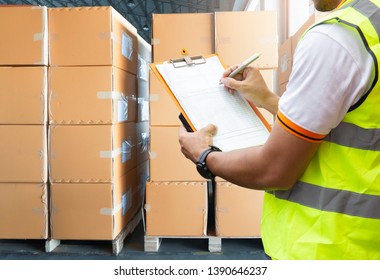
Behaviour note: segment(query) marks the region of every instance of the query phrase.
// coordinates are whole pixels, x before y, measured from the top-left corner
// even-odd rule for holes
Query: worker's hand
[[[179,143],[181,147],[181,151],[185,156],[185,157],[189,159],[193,162],[196,163],[201,153],[211,145],[213,144],[213,137],[216,133],[217,129],[215,125],[209,124],[204,128],[195,132],[187,132],[184,126],[181,126],[179,130]]]
[[[225,88],[232,94],[236,91],[240,92],[246,99],[250,101],[258,107],[262,107],[275,114],[277,113],[278,105],[278,101],[279,97],[271,91],[270,91],[265,82],[260,72],[257,68],[251,67],[246,67],[243,71],[232,78],[227,77],[229,74],[239,66],[237,64],[226,69],[222,76],[220,82],[224,84]]]

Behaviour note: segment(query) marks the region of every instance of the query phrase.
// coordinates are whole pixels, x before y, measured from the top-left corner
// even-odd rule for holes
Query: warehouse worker
[[[236,66],[226,69],[220,81],[232,92],[237,90],[254,103],[276,114],[276,120],[268,140],[263,146],[225,152],[214,151],[209,153],[205,161],[207,169],[213,174],[240,186],[253,189],[266,190],[262,217],[261,234],[266,254],[275,259],[380,259],[380,90],[379,71],[380,49],[380,0],[313,0],[316,9],[322,11],[332,11],[323,21],[308,30],[298,44],[293,60],[293,66],[286,91],[280,99],[267,88],[258,70],[251,67],[246,68],[243,73],[233,78],[227,77]],[[218,128],[211,124],[195,133],[188,133],[182,126],[178,134],[182,153],[195,164],[212,143],[212,137]]]

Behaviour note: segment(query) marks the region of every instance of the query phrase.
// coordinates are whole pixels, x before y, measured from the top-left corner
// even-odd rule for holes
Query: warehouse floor
[[[0,259],[3,260],[108,260],[168,260],[258,260],[266,259],[262,244],[261,239],[222,239],[222,251],[213,253],[208,250],[208,238],[164,238],[158,252],[144,252],[144,229],[141,221],[132,233],[125,238],[123,250],[116,257],[112,252],[112,245],[110,242],[98,241],[61,241],[61,243],[56,249],[49,253],[45,253],[45,242],[41,240],[0,240]]]

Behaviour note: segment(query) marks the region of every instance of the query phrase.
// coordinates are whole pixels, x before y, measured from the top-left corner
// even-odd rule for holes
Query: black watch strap
[[[206,162],[207,156],[211,153],[217,151],[221,151],[220,149],[214,146],[209,146],[209,148],[203,151],[199,157],[196,164],[197,170],[201,176],[205,178],[210,180],[214,178],[215,177],[212,173],[208,168]]]

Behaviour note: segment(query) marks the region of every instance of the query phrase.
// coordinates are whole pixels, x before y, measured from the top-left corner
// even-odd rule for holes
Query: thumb
[[[209,136],[213,136],[215,135],[217,131],[217,127],[216,126],[212,124],[208,124],[207,126],[203,128],[203,129],[205,133],[211,135]]]

